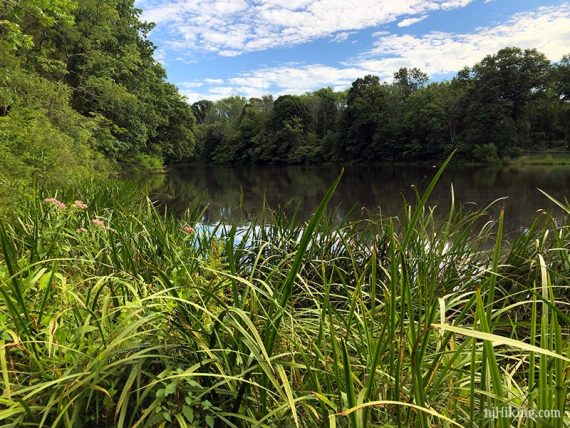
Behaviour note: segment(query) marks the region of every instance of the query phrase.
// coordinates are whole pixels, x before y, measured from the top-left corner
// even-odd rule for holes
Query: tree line
[[[558,63],[551,63],[544,54],[534,49],[523,50],[515,47],[502,49],[473,66],[464,68],[448,81],[430,83],[427,74],[416,68],[403,68],[394,74],[393,83],[381,82],[377,76],[370,75],[357,79],[347,91],[336,92],[330,87],[302,95],[283,95],[274,100],[271,96],[248,99],[234,96],[215,102],[202,100],[191,105],[197,121],[195,161],[222,163],[256,162],[263,163],[370,162],[383,161],[413,162],[444,159],[452,150],[457,150],[459,158],[477,162],[491,162],[495,160],[516,157],[524,153],[568,150],[570,143],[570,57],[566,56]]]
[[[114,173],[125,163],[161,169],[164,164],[190,161],[208,163],[290,163],[408,161],[440,160],[457,148],[460,158],[482,162],[511,157],[528,152],[568,150],[570,142],[570,57],[553,64],[539,51],[506,48],[461,71],[448,81],[430,83],[427,75],[416,68],[398,70],[390,84],[370,75],[357,79],[346,92],[325,88],[302,95],[265,96],[260,98],[231,97],[215,102],[203,100],[190,105],[174,85],[167,82],[164,67],[153,58],[155,47],[147,37],[154,24],[143,22],[133,0],[2,0],[0,6],[0,198],[16,194],[36,181],[58,184]]]

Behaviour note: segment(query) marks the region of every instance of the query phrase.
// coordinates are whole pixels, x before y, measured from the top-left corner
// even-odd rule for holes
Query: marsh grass
[[[527,230],[513,237],[504,237],[504,216],[492,221],[485,212],[466,212],[452,203],[444,221],[436,220],[428,199],[441,171],[414,204],[405,203],[400,217],[337,223],[327,213],[327,205],[337,183],[333,184],[310,221],[303,225],[268,210],[244,230],[224,225],[185,234],[183,225],[197,225],[203,213],[196,209],[177,219],[125,187],[87,188],[80,194],[55,195],[65,201],[81,198],[90,206],[85,210],[70,208],[63,210],[43,202],[43,194],[0,226],[1,263],[0,268],[0,420],[5,426],[124,427],[163,426],[332,426],[475,426],[558,426],[568,426],[570,359],[570,230],[566,219],[557,222],[546,212],[540,212]],[[489,419],[485,409],[559,410],[561,417],[533,420],[527,417]],[[569,204],[545,199],[545,207],[557,203],[570,215]],[[91,223],[97,217],[105,226]]]

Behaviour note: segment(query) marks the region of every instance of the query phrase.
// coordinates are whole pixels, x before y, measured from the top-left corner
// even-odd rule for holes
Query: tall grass
[[[326,209],[334,184],[309,223],[301,225],[269,210],[245,229],[220,225],[213,230],[197,227],[201,212],[192,209],[180,220],[122,188],[96,188],[57,196],[66,202],[81,197],[90,207],[60,209],[42,201],[44,194],[0,227],[1,262],[0,267],[0,422],[6,426],[121,427],[168,426],[358,427],[381,426],[526,426],[564,427],[570,423],[568,414],[570,363],[570,227],[542,211],[527,230],[511,238],[503,235],[504,219],[490,220],[484,211],[467,213],[453,203],[444,221],[437,220],[427,201],[438,176],[413,205],[405,204],[401,216],[335,224]],[[530,418],[517,410],[556,410],[561,417]],[[491,410],[511,408],[511,413],[493,420]],[[570,205],[556,201],[569,215]]]

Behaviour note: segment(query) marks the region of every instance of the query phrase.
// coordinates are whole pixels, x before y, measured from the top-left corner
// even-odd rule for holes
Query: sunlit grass
[[[519,157],[514,159],[509,162],[515,165],[565,165],[570,164],[570,155],[560,152],[556,152],[558,153],[546,154],[528,155]]]
[[[558,222],[543,211],[527,230],[514,237],[503,237],[503,217],[491,221],[483,211],[466,213],[452,204],[445,221],[436,220],[427,200],[436,179],[413,205],[406,205],[399,217],[336,224],[326,213],[333,186],[308,224],[302,225],[268,210],[245,230],[220,225],[214,230],[199,228],[200,211],[191,209],[184,218],[175,218],[124,188],[88,188],[81,194],[43,195],[1,226],[0,303],[0,422],[9,426],[201,426],[505,426],[564,426],[570,423],[567,412],[570,365],[570,231],[566,219]],[[562,417],[534,421],[526,417],[489,419],[485,409],[558,410]],[[65,210],[42,199],[53,196],[66,204]],[[75,198],[87,203],[87,208],[72,207]],[[545,207],[554,204],[545,197]]]

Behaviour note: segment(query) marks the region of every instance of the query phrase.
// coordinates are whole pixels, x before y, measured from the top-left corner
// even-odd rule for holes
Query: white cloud
[[[471,3],[471,0],[448,0],[450,1],[443,2],[441,7],[443,10],[447,10],[457,8],[464,7]]]
[[[335,34],[334,35],[331,39],[332,42],[341,43],[349,39],[349,37],[355,32],[339,32]]]
[[[222,79],[216,79],[208,78],[203,80],[204,83],[212,85],[215,84],[221,84],[225,81]]]
[[[408,18],[403,20],[396,25],[401,28],[403,27],[407,27],[424,20],[429,16],[426,15],[415,18]]]
[[[188,98],[189,102],[194,102],[202,98],[217,100],[232,95],[240,95],[247,98],[258,97],[271,93],[277,96],[285,94],[301,94],[326,85],[332,86],[339,90],[348,87],[355,78],[362,74],[363,70],[359,68],[340,68],[316,64],[303,66],[288,65],[274,68],[265,68],[246,73],[224,80],[218,80],[215,85],[211,85],[208,89],[202,92],[190,91],[182,91]],[[194,87],[200,87],[205,81],[189,82]],[[188,89],[191,87],[188,83],[183,87]]]
[[[413,19],[413,15],[422,15],[431,11],[464,7],[475,0],[275,0],[139,0],[136,5],[144,9],[143,19],[154,22],[169,32],[174,39],[170,41],[170,47],[194,51],[214,52],[224,56],[234,56],[246,52],[257,51],[279,46],[290,46],[329,36],[344,37],[348,32],[376,26],[394,21],[405,15]]]
[[[185,90],[193,88],[198,88],[204,86],[205,82],[203,81],[196,81],[192,82],[183,82],[178,85]]]
[[[369,74],[375,74],[386,80],[391,79],[395,71],[402,67],[418,67],[433,76],[442,75],[456,72],[465,66],[471,66],[482,59],[485,55],[491,54],[506,46],[517,46],[523,48],[536,48],[546,54],[551,60],[557,60],[570,51],[570,3],[565,3],[557,7],[540,8],[534,11],[515,15],[508,21],[498,26],[481,28],[471,34],[432,32],[422,36],[402,35],[392,35],[380,32],[375,35],[377,39],[373,48],[365,54],[339,67],[317,64],[302,65],[298,64],[289,64],[273,68],[264,68],[243,73],[228,79],[207,79],[185,85],[186,89],[200,87],[201,92],[191,91],[185,92],[191,102],[204,98],[215,100],[231,95],[239,95],[247,97],[260,96],[270,93],[277,95],[288,93],[299,94],[327,86],[340,90],[347,88],[357,78]]]
[[[480,60],[486,55],[508,46],[514,46],[522,48],[536,48],[553,60],[557,60],[570,51],[570,3],[565,3],[556,7],[543,7],[531,12],[519,13],[506,22],[498,26],[481,28],[470,34],[460,34],[441,32],[431,32],[420,37],[409,35],[393,35],[378,37],[373,49],[360,58],[359,65],[363,67],[381,70],[392,69],[395,64],[419,67],[431,75],[455,72]]]

